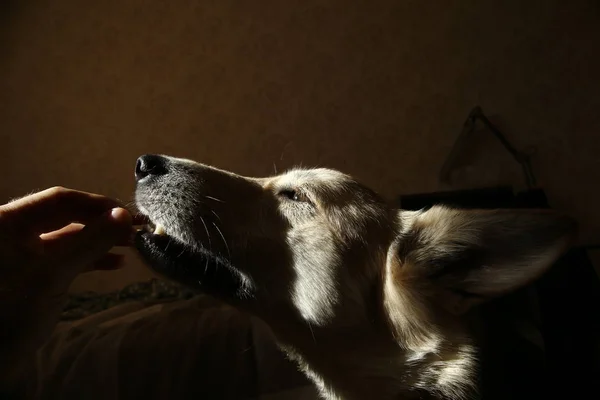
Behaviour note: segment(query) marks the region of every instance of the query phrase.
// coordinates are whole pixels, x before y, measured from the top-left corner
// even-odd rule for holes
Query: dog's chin
[[[154,271],[168,279],[177,282],[197,291],[207,293],[225,299],[231,300],[250,297],[252,293],[251,287],[241,273],[226,259],[205,249],[193,247],[166,235],[157,235],[145,230],[138,232],[135,237],[134,244],[144,260]]]

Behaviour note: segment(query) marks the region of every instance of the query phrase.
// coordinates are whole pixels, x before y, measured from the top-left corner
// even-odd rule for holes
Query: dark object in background
[[[585,248],[573,248],[566,254],[534,285],[491,303],[484,316],[487,329],[492,335],[492,345],[485,348],[482,376],[482,399],[563,399],[594,398],[600,396],[600,286],[600,282],[588,257]],[[532,189],[515,194],[510,187],[493,188],[403,196],[399,200],[401,208],[411,210],[425,209],[437,204],[469,209],[478,208],[488,209],[499,208],[550,208],[543,189]],[[543,339],[543,348],[538,347],[511,331],[509,322],[519,310],[519,303],[525,308],[529,306],[530,295],[535,298],[541,322],[536,324]]]
[[[481,107],[476,106],[470,112],[463,126],[461,133],[457,138],[440,171],[439,178],[440,183],[449,184],[451,179],[450,178],[451,173],[466,144],[474,133],[477,121],[481,121],[483,124],[500,143],[505,149],[522,168],[527,187],[531,189],[536,186],[536,181],[531,164],[531,155],[534,151],[534,149],[528,152],[518,151],[507,139],[504,135],[485,115]]]
[[[491,315],[486,321],[491,331],[498,335],[497,345],[489,348],[490,365],[505,365],[505,371],[494,371],[483,378],[484,386],[483,398],[539,399],[600,397],[600,286],[600,282],[586,251],[591,246],[570,249],[533,287],[491,304],[492,311],[519,312],[515,307],[520,301],[526,308],[531,297],[536,301],[540,319],[540,329],[543,340],[543,354],[506,332],[505,320]],[[531,153],[518,151],[485,115],[480,107],[476,106],[471,110],[453,147],[440,170],[439,181],[448,184],[458,159],[475,130],[476,123],[481,122],[521,167],[528,190],[515,194],[509,187],[407,196],[400,199],[402,208],[413,209],[427,208],[435,204],[444,204],[464,208],[550,208],[544,191],[537,187],[531,164]]]

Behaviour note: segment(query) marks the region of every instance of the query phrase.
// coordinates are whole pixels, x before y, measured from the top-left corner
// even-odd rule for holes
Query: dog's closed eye
[[[305,194],[300,191],[295,190],[291,189],[286,189],[278,192],[278,196],[297,202],[310,202],[308,198]]]

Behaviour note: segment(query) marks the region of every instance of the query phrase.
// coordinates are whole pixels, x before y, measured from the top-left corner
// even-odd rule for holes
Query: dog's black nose
[[[163,156],[147,154],[149,155],[144,155],[138,158],[136,163],[135,176],[136,180],[140,180],[150,175],[158,176],[159,175],[163,175],[167,173],[167,159]]]

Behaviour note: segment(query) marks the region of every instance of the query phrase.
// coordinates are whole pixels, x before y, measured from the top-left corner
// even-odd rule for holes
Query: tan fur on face
[[[435,206],[428,211],[410,212],[393,209],[376,194],[347,175],[328,169],[296,169],[275,177],[247,178],[186,160],[170,159],[173,171],[164,185],[157,185],[138,200],[141,209],[166,228],[167,234],[191,248],[208,248],[228,260],[247,281],[247,297],[232,300],[231,293],[221,293],[223,298],[260,317],[270,326],[285,350],[313,380],[326,399],[383,399],[437,397],[460,399],[474,391],[478,349],[459,315],[472,306],[525,285],[542,274],[563,251],[574,230],[572,220],[552,212],[496,211],[464,211]],[[157,203],[164,196],[180,199],[178,203]]]

